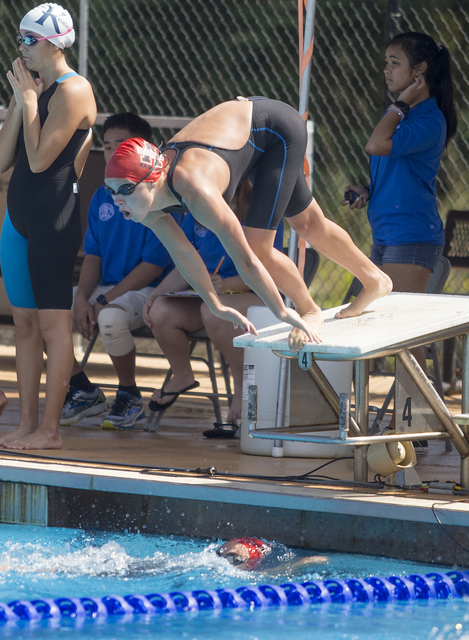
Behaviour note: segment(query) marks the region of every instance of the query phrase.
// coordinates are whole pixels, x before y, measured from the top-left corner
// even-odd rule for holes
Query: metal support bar
[[[79,54],[78,69],[80,75],[86,78],[88,77],[88,61],[89,37],[89,0],[80,0],[80,6],[79,23],[80,27],[79,36]]]
[[[397,356],[428,403],[438,419],[446,430],[450,433],[454,444],[461,456],[467,456],[469,453],[469,443],[464,436],[464,433],[458,425],[454,423],[452,416],[432,385],[428,381],[427,377],[413,356],[408,351],[404,351],[397,354]]]
[[[369,430],[369,360],[363,360],[356,363],[355,380],[355,416],[362,436],[367,437]],[[367,446],[357,446],[355,450],[354,479],[361,482],[366,482],[368,475]]]
[[[352,436],[345,439],[340,438],[330,438],[326,436],[316,436],[312,435],[288,433],[274,434],[274,430],[268,429],[263,429],[249,432],[252,438],[259,439],[273,439],[275,436],[284,441],[305,442],[322,444],[339,444],[363,448],[367,445],[382,442],[393,442],[416,441],[424,439],[430,440],[437,439],[451,439],[452,436],[447,431],[406,433],[374,436]]]
[[[248,389],[248,428],[250,432],[255,429],[257,422],[258,398],[258,387],[255,385],[250,385]]]
[[[340,410],[340,405],[339,398],[326,377],[315,361],[313,360],[311,368],[307,372],[314,382],[316,386],[325,399],[339,418]],[[350,419],[350,431],[355,435],[361,435],[361,431],[356,422],[351,416]]]
[[[284,427],[287,392],[288,373],[287,368],[288,363],[287,360],[282,358],[280,362],[279,384],[278,391],[277,409],[275,423],[275,428],[280,429]],[[283,443],[279,440],[274,440],[272,453],[273,457],[283,457]]]
[[[434,388],[429,384],[427,378],[415,359],[410,353],[403,351],[397,355],[405,368],[426,400],[445,429],[451,434],[453,444],[461,457],[460,472],[460,483],[465,488],[469,488],[469,443],[459,425],[455,424],[451,415]],[[464,347],[465,355],[465,360],[467,357],[467,336]],[[464,374],[463,378],[467,383],[467,369],[464,369]],[[464,365],[468,364],[466,359]]]
[[[350,396],[344,392],[339,395],[339,421],[340,439],[343,440],[347,439],[350,427]]]
[[[464,334],[462,337],[463,345],[463,356],[462,369],[463,373],[462,378],[462,413],[469,413],[469,346],[468,335]]]

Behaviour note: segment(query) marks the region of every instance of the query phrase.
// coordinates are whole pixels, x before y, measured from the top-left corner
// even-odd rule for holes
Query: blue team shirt
[[[214,273],[222,257],[225,256],[224,260],[217,273],[223,279],[238,275],[235,265],[218,238],[213,232],[198,223],[190,213],[186,213],[182,228],[186,236],[198,252],[206,266],[209,273]],[[274,245],[278,250],[283,251],[283,221],[281,221],[276,233]]]
[[[172,269],[174,265],[169,254],[161,242],[150,229],[141,224],[125,219],[120,211],[114,204],[111,196],[106,194],[103,185],[95,193],[91,201],[88,214],[88,227],[85,235],[84,248],[85,255],[93,255],[102,259],[102,272],[100,284],[105,285],[115,285],[122,281],[139,263],[146,262],[161,267],[163,271],[160,277],[147,286],[157,286]],[[176,214],[173,216],[180,225],[184,214]]]
[[[418,243],[444,245],[444,227],[438,211],[436,197],[436,178],[446,138],[446,123],[443,115],[436,103],[436,99],[432,97],[417,105],[398,126],[392,138],[392,150],[389,156],[371,156],[370,165],[370,201],[368,207],[368,217],[372,230],[374,243],[390,246],[394,245]]]

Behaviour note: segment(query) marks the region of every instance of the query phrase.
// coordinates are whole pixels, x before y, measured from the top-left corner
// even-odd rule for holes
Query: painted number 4
[[[402,416],[402,422],[407,421],[407,425],[410,429],[412,420],[411,401],[411,397],[407,397],[404,406],[404,408]]]

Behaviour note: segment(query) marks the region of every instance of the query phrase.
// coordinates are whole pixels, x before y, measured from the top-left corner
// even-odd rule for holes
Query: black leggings
[[[304,178],[303,168],[307,139],[307,133],[305,124],[299,113],[287,104],[275,100],[262,99],[253,101],[253,113],[250,143],[263,151],[253,170],[253,188],[245,225],[258,228],[276,229],[283,216],[290,217],[303,211],[312,202],[312,194]]]

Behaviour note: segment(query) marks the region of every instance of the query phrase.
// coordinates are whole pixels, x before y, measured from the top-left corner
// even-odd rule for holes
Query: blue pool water
[[[232,566],[214,552],[223,541],[142,535],[114,534],[65,529],[46,529],[32,526],[0,525],[0,602],[47,598],[142,594],[201,589],[236,588],[245,585],[278,584],[335,578],[399,575],[432,571],[448,571],[453,567],[440,567],[371,557],[328,553],[319,561],[306,552],[278,547],[279,562],[277,568],[262,572],[248,572]],[[363,640],[440,640],[469,639],[469,603],[465,598],[445,601],[364,605],[314,605],[253,610],[164,614],[153,616],[110,617],[104,620],[66,620],[32,623],[0,624],[0,636],[17,640],[56,637],[77,640],[96,638],[107,640],[148,638],[202,640],[282,640],[286,639]]]

